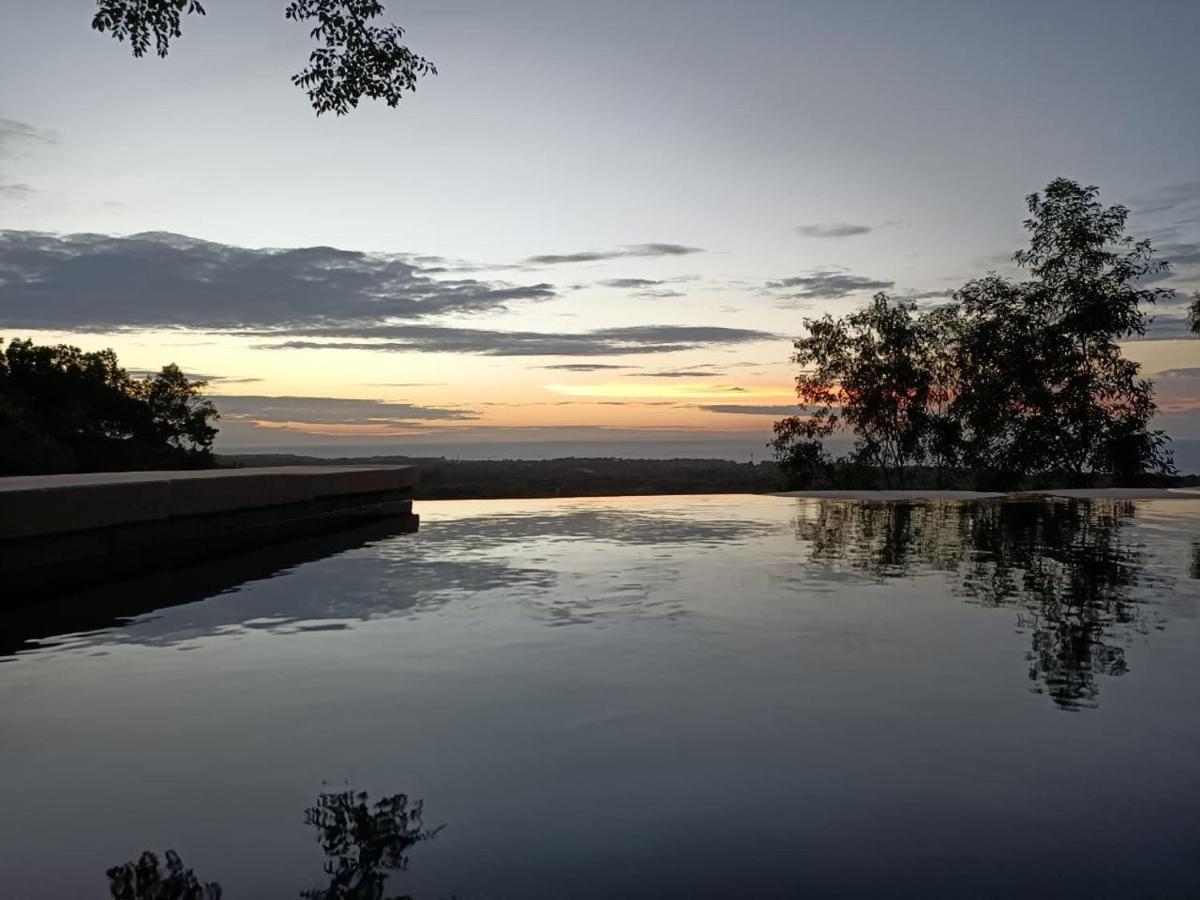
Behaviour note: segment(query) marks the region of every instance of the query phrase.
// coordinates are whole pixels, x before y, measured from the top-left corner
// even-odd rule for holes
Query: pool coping
[[[54,594],[236,553],[263,545],[333,531],[373,519],[404,519],[404,530],[416,530],[418,519],[412,512],[411,492],[418,478],[415,466],[297,466],[220,470],[103,473],[0,478],[0,572],[5,584],[5,596],[16,601]]]

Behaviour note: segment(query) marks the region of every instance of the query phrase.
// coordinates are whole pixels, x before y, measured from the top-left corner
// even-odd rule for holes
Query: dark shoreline
[[[419,469],[419,479],[413,490],[413,500],[468,499],[523,499],[565,497],[737,493],[774,493],[785,489],[774,461],[751,462],[697,458],[647,459],[609,457],[571,457],[543,460],[453,460],[442,457],[382,456],[327,458],[288,454],[250,454],[218,454],[215,462],[220,467],[316,465],[411,465]],[[1200,487],[1200,475],[1186,475],[1154,480],[1152,487]],[[914,488],[933,488],[930,472],[925,474],[929,484],[913,483]],[[883,485],[845,486],[849,489],[874,489]],[[1049,485],[1030,485],[1034,489],[1062,487]],[[946,485],[971,489],[974,485]]]
[[[603,496],[720,493],[769,493],[781,489],[779,475],[774,462],[745,463],[718,459],[631,459],[606,457],[539,460],[451,460],[440,457],[385,456],[345,458],[323,458],[286,454],[217,455],[217,467],[317,465],[345,466],[410,465],[419,469],[419,478],[412,494],[413,500],[549,498],[563,496]]]

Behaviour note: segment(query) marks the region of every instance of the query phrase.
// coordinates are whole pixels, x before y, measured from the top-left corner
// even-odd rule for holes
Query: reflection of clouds
[[[261,632],[281,635],[343,630],[360,621],[409,616],[436,609],[456,599],[479,602],[516,602],[552,624],[594,622],[616,616],[676,616],[682,609],[682,599],[666,589],[680,578],[684,556],[736,545],[781,528],[778,522],[706,518],[700,509],[659,513],[567,502],[533,513],[471,515],[424,525],[418,534],[378,540],[356,549],[334,546],[331,557],[266,572],[267,578],[227,589],[199,602],[164,608],[104,630],[77,634],[50,642],[60,648],[89,648],[126,643],[179,647],[210,636],[235,637]],[[156,593],[140,608],[152,609],[167,595]],[[157,580],[149,590],[162,591]]]
[[[54,646],[89,650],[123,644],[189,648],[206,639],[344,631],[367,621],[421,616],[453,606],[468,617],[485,608],[553,625],[606,624],[638,619],[672,620],[704,610],[737,611],[742,600],[779,598],[790,605],[808,595],[853,599],[869,584],[896,584],[910,590],[920,580],[976,606],[1007,609],[1028,638],[1027,658],[1032,685],[1064,709],[1095,705],[1101,679],[1127,671],[1126,646],[1171,619],[1196,614],[1194,527],[1200,503],[1176,500],[1140,506],[1128,502],[1057,500],[892,503],[810,499],[661,497],[552,501],[462,501],[424,504],[428,516],[419,534],[393,535],[371,531],[314,544],[306,554],[276,548],[284,557],[259,570],[231,560],[205,581],[186,571],[180,574],[193,591],[153,581],[141,591],[119,587],[125,607],[101,618],[94,603],[53,611],[54,631],[12,628],[0,652],[18,650],[22,637],[64,632],[79,610],[92,610],[75,631],[109,625],[115,616],[155,611],[102,630],[56,639]],[[166,597],[180,605],[162,607]]]

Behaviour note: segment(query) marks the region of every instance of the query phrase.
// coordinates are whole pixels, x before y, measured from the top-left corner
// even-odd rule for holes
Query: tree
[[[1151,383],[1139,376],[1139,365],[1122,356],[1118,340],[1145,333],[1148,317],[1142,308],[1173,292],[1143,286],[1143,279],[1166,269],[1168,263],[1156,260],[1150,241],[1136,241],[1125,233],[1127,210],[1121,206],[1104,207],[1097,199],[1098,189],[1061,178],[1028,197],[1030,246],[1014,254],[1014,261],[1033,277],[1020,283],[993,274],[968,283],[956,296],[966,323],[957,346],[960,389],[954,408],[962,423],[968,461],[1011,485],[1032,474],[1065,473],[1078,480],[1088,473],[1108,473],[1128,482],[1147,472],[1166,474],[1174,470],[1165,435],[1149,427],[1155,408]]]
[[[1189,307],[1189,323],[1192,333],[1200,335],[1200,292],[1197,292],[1192,302]]]
[[[809,416],[786,419],[775,424],[775,451],[786,469],[818,462],[821,458],[820,441],[840,427],[848,427],[856,437],[853,460],[881,471],[886,486],[904,486],[907,467],[925,458],[933,406],[941,399],[932,320],[916,315],[914,304],[892,303],[885,293],[877,293],[869,305],[843,318],[805,319],[807,335],[795,341],[793,360],[802,368],[795,381],[798,400],[814,410]]]
[[[74,346],[38,346],[27,340],[14,340],[0,356],[0,474],[201,467],[211,464],[211,446],[217,430],[209,423],[218,417],[214,405],[201,395],[205,382],[189,380],[176,366],[168,366],[155,375],[141,379],[131,378],[111,350],[86,353]]]
[[[212,402],[199,396],[206,383],[202,380],[191,381],[175,364],[168,364],[156,375],[132,383],[133,395],[144,403],[152,441],[184,452],[197,448],[210,448],[218,431],[208,422],[219,414]]]
[[[309,36],[320,45],[311,52],[307,66],[292,77],[292,82],[305,91],[317,115],[330,111],[341,117],[357,106],[361,98],[381,99],[394,109],[406,92],[415,92],[417,79],[437,72],[435,65],[400,43],[405,31],[397,25],[376,26],[370,23],[386,11],[380,0],[291,0],[283,10],[286,20],[312,24]],[[167,57],[172,39],[181,37],[184,16],[207,14],[200,0],[97,0],[97,10],[92,21],[93,30],[110,33],[120,42],[128,41],[135,57],[145,56],[153,46],[158,56]]]

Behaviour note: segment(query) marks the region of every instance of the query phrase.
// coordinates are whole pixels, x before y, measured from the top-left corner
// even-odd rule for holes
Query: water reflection
[[[317,828],[319,841],[326,857],[325,872],[331,878],[328,887],[300,892],[304,900],[378,900],[383,897],[385,883],[391,873],[408,869],[408,849],[436,836],[444,826],[425,829],[422,822],[423,804],[419,799],[410,805],[406,794],[396,794],[369,805],[368,793],[347,790],[337,793],[321,793],[315,806],[305,810],[305,822]]]
[[[78,649],[129,643],[178,647],[202,637],[263,630],[283,634],[347,628],[350,623],[431,611],[458,597],[517,594],[550,624],[578,624],[610,616],[678,614],[680,605],[657,594],[655,587],[673,582],[677,574],[673,553],[686,547],[691,553],[742,544],[778,530],[777,522],[716,517],[699,511],[642,511],[567,502],[529,513],[490,513],[442,520],[403,540],[389,541],[397,526],[382,523],[305,541],[290,542],[250,553],[12,610],[0,610],[0,659],[39,644]],[[597,592],[582,572],[576,549],[590,545],[606,551],[629,548],[642,558]]]
[[[1188,559],[1168,576],[1144,542],[1157,532],[1138,523],[1134,502],[1037,499],[969,502],[874,502],[764,498],[660,498],[649,500],[571,501],[516,504],[429,504],[439,511],[419,535],[394,540],[379,526],[280,547],[0,615],[0,657],[26,648],[31,640],[57,634],[49,646],[90,650],[124,644],[186,648],[207,637],[229,638],[264,631],[279,635],[350,629],[357,623],[427,614],[457,599],[477,610],[489,602],[556,626],[647,618],[675,620],[722,596],[721,577],[736,578],[742,601],[780,589],[760,574],[795,558],[798,539],[802,566],[791,566],[787,589],[803,595],[815,587],[850,593],[857,576],[884,582],[941,573],[951,594],[980,606],[1013,609],[1018,627],[1029,634],[1027,657],[1031,684],[1064,710],[1095,706],[1103,678],[1122,675],[1129,669],[1126,648],[1132,639],[1161,625],[1163,604],[1150,603],[1187,571],[1200,578],[1200,544],[1182,543]]]
[[[218,883],[204,883],[199,880],[191,869],[186,868],[176,852],[168,850],[165,855],[165,870],[154,852],[144,851],[136,862],[128,862],[107,870],[111,900],[220,900],[223,891]]]
[[[263,546],[247,552],[172,570],[162,571],[84,591],[74,591],[12,607],[0,608],[0,658],[21,652],[40,640],[58,635],[85,633],[115,626],[135,617],[212,598],[252,583],[277,577],[304,564],[363,547],[400,534],[411,534],[417,530],[415,517],[396,517],[367,523],[326,534]]]
[[[924,572],[939,571],[955,575],[955,591],[965,599],[987,607],[1010,607],[1016,610],[1018,626],[1030,633],[1029,676],[1036,692],[1044,692],[1062,709],[1096,706],[1099,676],[1120,676],[1128,670],[1124,644],[1156,624],[1135,588],[1151,586],[1156,577],[1145,570],[1144,548],[1131,534],[1136,509],[1133,503],[1115,501],[1039,500],[971,503],[823,503],[800,514],[795,523],[797,537],[809,548],[809,560],[826,566],[851,568],[878,580],[910,577]]]
[[[406,794],[389,795],[372,804],[367,793],[348,789],[338,792],[323,792],[304,814],[305,824],[314,827],[325,858],[324,870],[329,879],[329,885],[299,892],[302,900],[383,900],[388,877],[409,867],[409,849],[435,837],[445,826],[423,827],[423,800],[410,801]],[[163,865],[153,851],[144,851],[136,862],[127,862],[106,870],[112,900],[221,900],[222,886],[216,882],[202,882],[191,869],[186,868],[175,850],[167,850]],[[406,894],[390,900],[412,900]]]

